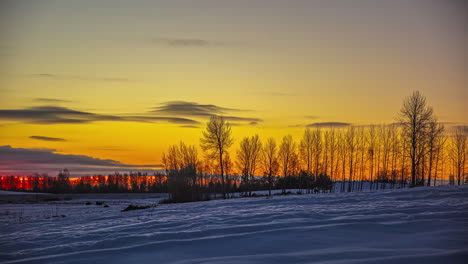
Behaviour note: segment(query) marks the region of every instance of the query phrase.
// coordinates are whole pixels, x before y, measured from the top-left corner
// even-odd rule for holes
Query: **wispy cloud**
[[[186,116],[207,117],[218,114],[224,114],[228,112],[235,111],[244,111],[240,109],[226,108],[211,104],[199,104],[195,102],[177,101],[171,101],[160,104],[160,106],[153,108],[155,109],[151,112],[163,114],[178,115]]]
[[[22,173],[55,173],[64,168],[70,169],[73,175],[82,175],[98,173],[110,173],[118,171],[158,169],[164,167],[160,164],[148,164],[138,165],[126,164],[110,159],[101,159],[83,155],[77,155],[61,154],[52,149],[15,148],[7,145],[8,146],[0,146],[0,171],[4,173],[9,173],[13,174]]]
[[[0,120],[26,123],[33,124],[80,124],[104,121],[127,122],[157,123],[164,122],[181,125],[184,127],[195,127],[200,124],[200,119],[207,119],[214,115],[217,116],[222,116],[229,121],[240,122],[246,125],[251,124],[256,124],[264,120],[254,117],[247,117],[232,115],[230,113],[248,111],[247,110],[228,108],[210,104],[200,104],[191,102],[173,101],[154,108],[150,111],[139,114],[103,114],[73,109],[66,107],[53,105],[37,106],[19,109],[0,109]],[[41,101],[60,103],[66,100],[48,98],[37,98]]]
[[[138,122],[147,122],[151,123],[156,122],[167,122],[176,124],[193,125],[199,124],[199,122],[191,119],[179,117],[157,116],[153,116],[144,114],[140,115],[107,115],[75,110],[69,108],[56,106],[41,106],[37,107],[34,107],[22,109],[6,109],[0,110],[0,120],[16,121],[19,122],[37,124],[78,124],[95,122],[100,121],[115,121]]]
[[[187,117],[204,118],[208,118],[214,115],[223,116],[226,120],[230,121],[245,122],[262,122],[263,120],[259,118],[251,117],[244,117],[231,115],[231,113],[236,112],[249,112],[250,110],[230,108],[223,107],[212,104],[200,104],[195,102],[177,101],[169,101],[171,102],[166,102],[157,107],[153,108],[152,113],[159,114],[163,114],[181,116]]]
[[[199,38],[194,38],[172,37],[156,37],[149,40],[150,43],[152,44],[178,48],[191,47],[213,47],[230,46],[234,44],[230,43],[219,41],[205,39]]]
[[[137,80],[130,79],[126,78],[114,77],[105,77],[91,76],[69,75],[64,74],[42,73],[33,73],[35,74],[30,74],[31,77],[38,78],[50,79],[59,80],[70,80],[89,81],[110,82],[117,82],[128,83],[137,82]]]
[[[337,128],[346,127],[351,125],[351,123],[341,122],[318,122],[314,123],[306,125],[306,127],[333,127]]]
[[[319,118],[319,116],[309,115],[303,117],[305,118],[315,120]]]
[[[67,140],[66,139],[53,137],[39,136],[30,136],[29,138],[38,140],[47,141],[63,142]]]
[[[61,99],[51,98],[34,98],[33,101],[41,103],[68,103],[73,102],[70,100]]]
[[[160,167],[160,164],[140,165],[132,165],[121,163],[121,162],[109,159],[101,159],[83,155],[72,155],[56,153],[54,149],[41,149],[19,148],[15,148],[7,145],[5,146],[0,146],[0,164],[62,164],[99,166],[122,167]]]

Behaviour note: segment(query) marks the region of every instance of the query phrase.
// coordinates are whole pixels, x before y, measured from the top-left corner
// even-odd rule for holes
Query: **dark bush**
[[[131,204],[129,205],[124,209],[120,212],[124,212],[134,210],[148,209],[149,208],[155,207],[155,205],[133,205]]]

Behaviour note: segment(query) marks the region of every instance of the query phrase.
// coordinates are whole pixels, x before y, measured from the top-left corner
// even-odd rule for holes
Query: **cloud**
[[[200,128],[198,126],[192,125],[183,125],[179,127],[186,128]]]
[[[229,121],[250,123],[254,122],[258,123],[263,121],[262,119],[253,117],[244,117],[229,115],[230,112],[250,111],[240,109],[226,108],[209,104],[200,104],[189,102],[175,101],[162,104],[148,112],[140,114],[122,114],[124,115],[102,114],[77,110],[65,107],[52,105],[38,106],[20,109],[0,109],[0,121],[9,121],[33,124],[80,124],[104,121],[133,122],[150,123],[168,122],[169,123],[188,126],[195,126],[200,124],[197,118],[207,119],[214,115],[217,116],[222,116]],[[61,99],[40,98],[52,102],[57,102]]]
[[[238,121],[249,122],[249,125],[252,122],[262,122],[263,120],[259,118],[244,117],[230,116],[224,116],[222,117],[229,121]]]
[[[51,98],[35,98],[34,100],[35,102],[46,103],[69,103],[73,101],[69,100],[59,99]]]
[[[29,138],[38,140],[47,141],[63,142],[66,141],[65,139],[61,138],[50,137],[42,136],[30,136]]]
[[[126,115],[128,116],[104,115],[95,113],[73,110],[65,107],[53,106],[37,106],[39,107],[34,107],[22,109],[12,109],[0,110],[0,120],[5,120],[16,121],[35,124],[78,124],[95,122],[100,121],[116,121],[139,122],[167,122],[177,124],[199,124],[199,122],[191,119],[178,117],[157,116],[145,115]]]
[[[88,81],[92,81],[113,82],[120,82],[127,83],[138,82],[135,80],[125,78],[111,77],[101,77],[87,76],[59,74],[45,73],[33,73],[35,74],[30,74],[31,77],[40,78],[44,78],[58,80],[71,80]]]
[[[253,126],[258,125],[258,122],[254,121],[252,121],[248,124]]]
[[[162,121],[177,124],[190,124],[194,125],[196,124],[200,124],[200,122],[190,119],[186,118],[174,117],[170,117],[164,116],[166,117],[156,116],[152,116],[142,115],[140,116],[127,116],[121,117],[123,122],[124,121],[143,122],[147,122],[149,123]]]
[[[332,127],[339,128],[346,127],[351,125],[351,123],[339,122],[317,122],[315,123],[314,123],[306,125],[306,127],[325,127]]]
[[[234,45],[228,43],[198,38],[184,38],[164,37],[157,37],[149,40],[150,43],[152,44],[178,48],[191,47],[201,47],[199,48],[208,47],[214,47],[229,46]]]
[[[239,109],[226,108],[218,106],[211,104],[199,104],[194,102],[178,101],[171,101],[162,104],[161,106],[155,107],[152,112],[166,114],[177,115],[190,116],[203,117],[207,117],[218,114],[221,114],[232,111],[243,111]]]
[[[259,118],[249,117],[243,117],[228,115],[229,113],[236,112],[247,112],[251,110],[248,110],[231,108],[227,108],[211,104],[199,104],[195,102],[177,101],[172,101],[161,104],[160,106],[153,108],[152,113],[159,114],[166,114],[170,115],[183,116],[203,118],[208,118],[214,115],[217,116],[223,116],[226,120],[230,121],[245,122],[262,122],[263,120]]]
[[[0,174],[21,174],[44,173],[57,173],[60,169],[69,168],[74,176],[79,176],[100,173],[112,173],[118,171],[138,171],[142,170],[146,171],[164,167],[160,164],[134,165],[121,163],[121,162],[109,159],[101,159],[83,155],[72,155],[55,153],[55,150],[51,149],[16,148],[9,146],[0,146]]]
[[[158,164],[146,165],[132,165],[126,164],[110,159],[100,159],[83,155],[71,155],[55,153],[55,150],[51,149],[40,149],[18,148],[14,148],[8,145],[4,146],[0,146],[0,164],[49,164],[78,165],[97,166],[120,167],[162,167]]]
[[[319,118],[319,116],[307,115],[308,116],[304,116],[304,118],[310,119],[314,120]]]

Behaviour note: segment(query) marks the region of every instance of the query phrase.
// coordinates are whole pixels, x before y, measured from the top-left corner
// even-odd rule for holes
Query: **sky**
[[[181,142],[198,145],[202,130],[211,114],[223,115],[231,122],[234,138],[239,142],[242,137],[258,133],[262,138],[271,137],[279,139],[288,133],[298,138],[308,124],[337,123],[358,125],[390,123],[395,121],[403,99],[417,89],[423,93],[441,121],[451,125],[467,124],[468,45],[467,6],[461,1],[410,0],[380,1],[298,1],[260,0],[238,1],[50,1],[44,0],[32,1],[0,1],[0,168],[3,172],[53,170],[66,165],[71,167],[79,165],[119,168],[158,168],[162,153],[169,145]]]

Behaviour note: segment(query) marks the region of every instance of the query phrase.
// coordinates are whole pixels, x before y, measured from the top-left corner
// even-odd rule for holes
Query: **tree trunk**
[[[221,171],[222,185],[222,190],[223,198],[226,199],[225,184],[224,176],[224,172],[223,159],[222,160],[223,154],[221,150],[220,152],[220,167]]]

